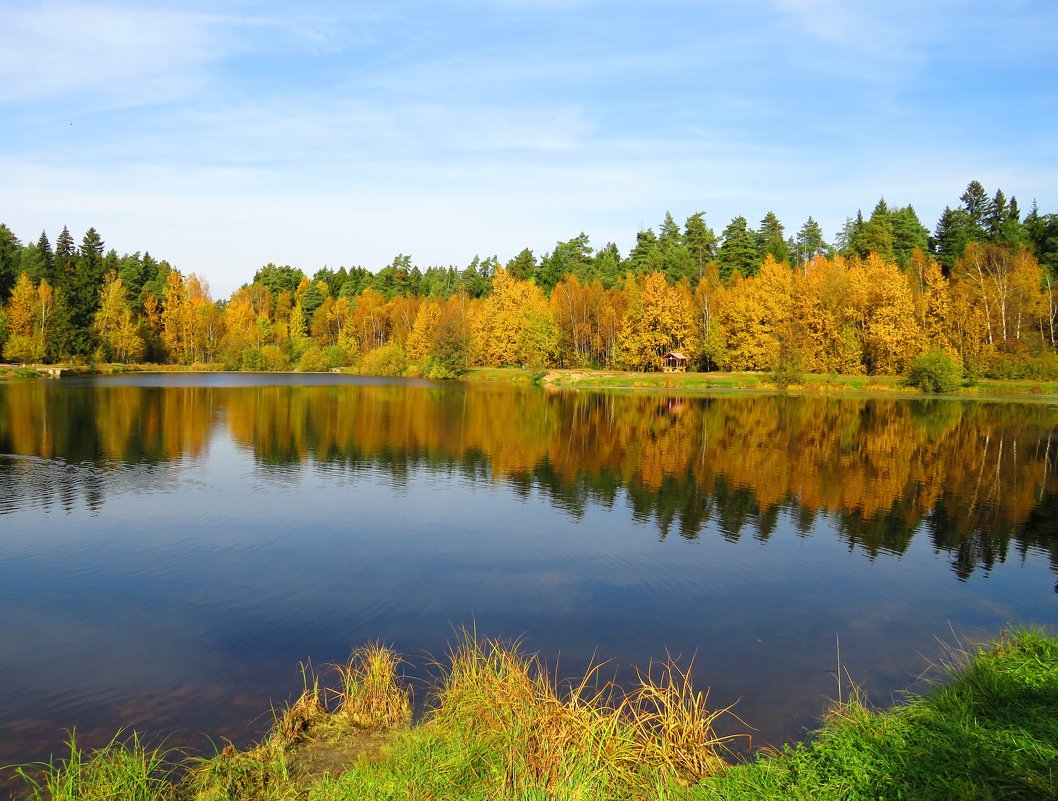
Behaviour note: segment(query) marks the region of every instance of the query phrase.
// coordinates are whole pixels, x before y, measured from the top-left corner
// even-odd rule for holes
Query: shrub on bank
[[[260,371],[264,369],[264,363],[260,348],[256,347],[248,347],[242,352],[241,359],[241,369],[245,371]]]
[[[402,376],[407,366],[404,350],[394,342],[375,349],[364,355],[358,364],[358,374],[365,375],[392,377]]]
[[[276,345],[265,345],[260,350],[261,358],[263,369],[270,372],[282,372],[290,370],[291,366],[290,360],[286,353]]]
[[[327,372],[330,367],[327,355],[319,347],[312,347],[304,352],[299,361],[298,369],[302,372]]]
[[[907,383],[926,392],[940,393],[953,391],[960,386],[962,378],[961,365],[950,355],[940,348],[936,348],[915,358],[912,363],[907,378]]]

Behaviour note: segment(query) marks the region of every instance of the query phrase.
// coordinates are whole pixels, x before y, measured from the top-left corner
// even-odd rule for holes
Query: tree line
[[[882,198],[868,217],[857,211],[829,244],[812,216],[791,236],[771,211],[754,227],[738,216],[718,236],[699,211],[680,225],[668,213],[658,228],[641,231],[627,256],[611,242],[596,250],[583,232],[539,257],[526,248],[504,264],[496,257],[476,258],[465,268],[432,266],[422,269],[403,253],[375,273],[361,267],[317,270],[310,276],[295,267],[267,264],[228,299],[214,301],[204,280],[143,252],[118,256],[91,227],[78,247],[65,227],[53,247],[46,233],[26,245],[0,223],[0,353],[11,362],[108,361],[219,365],[227,369],[312,370],[357,366],[362,372],[452,377],[472,366],[596,367],[655,371],[667,350],[678,350],[700,370],[775,370],[785,365],[814,372],[900,374],[924,351],[942,349],[973,376],[1058,378],[1055,277],[1058,273],[1058,215],[1031,210],[1023,216],[1016,199],[972,181],[955,206],[944,209],[931,235],[910,205],[893,209]]]

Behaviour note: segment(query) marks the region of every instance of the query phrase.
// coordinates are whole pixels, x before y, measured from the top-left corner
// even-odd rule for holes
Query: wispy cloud
[[[204,79],[203,66],[218,55],[218,43],[205,16],[175,10],[132,8],[96,3],[47,3],[4,10],[5,43],[0,52],[0,102],[25,101],[50,101],[88,91],[93,99],[105,96],[108,100],[131,103],[165,101],[183,97]]]

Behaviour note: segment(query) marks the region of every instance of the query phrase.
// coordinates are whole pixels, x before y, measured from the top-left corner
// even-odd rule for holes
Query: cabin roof
[[[687,360],[687,357],[681,353],[674,351],[670,351],[662,356],[663,359],[667,359],[672,358],[678,360]]]

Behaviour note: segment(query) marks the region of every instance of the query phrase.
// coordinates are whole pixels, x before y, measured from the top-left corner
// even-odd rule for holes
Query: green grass
[[[316,679],[307,672],[302,696],[276,714],[273,730],[259,746],[241,752],[230,746],[207,758],[188,759],[145,748],[134,735],[85,754],[71,739],[69,755],[57,763],[18,768],[30,800],[119,799],[138,801],[288,801],[433,800],[678,799],[685,801],[736,801],[740,799],[970,799],[1058,799],[1058,641],[1038,631],[1012,630],[991,645],[952,655],[945,683],[888,711],[873,710],[858,696],[829,710],[820,729],[808,740],[733,766],[724,740],[713,733],[713,722],[727,710],[709,710],[706,695],[693,689],[688,671],[670,662],[652,666],[627,693],[601,678],[601,665],[576,682],[559,683],[535,655],[524,653],[519,646],[463,634],[442,664],[426,718],[417,725],[386,725],[406,715],[407,692],[397,673],[398,657],[380,645],[359,649],[340,671],[328,705]],[[352,723],[352,709],[371,711],[370,733]]]
[[[26,789],[23,798],[33,801],[154,801],[172,798],[175,786],[170,781],[173,769],[169,754],[162,749],[145,747],[135,733],[125,737],[119,733],[105,747],[87,752],[78,747],[75,736],[71,735],[68,742],[68,754],[59,761],[21,766],[14,770]]]
[[[621,390],[676,390],[692,392],[719,392],[730,391],[774,393],[779,392],[795,395],[876,395],[921,397],[922,391],[909,385],[903,376],[820,374],[802,374],[799,383],[780,388],[772,373],[757,372],[659,373],[645,373],[592,369],[548,370],[538,382],[530,379],[530,371],[517,368],[474,368],[460,379],[464,381],[478,383],[527,385],[533,383],[562,388]],[[1058,382],[980,379],[972,385],[964,384],[946,396],[956,398],[972,398],[1004,396],[1038,396],[1058,395]]]
[[[926,697],[914,699],[885,713],[870,710],[857,697],[832,711],[811,742],[792,746],[699,784],[692,796],[697,801],[748,799],[907,799],[1026,800],[1058,798],[1058,641],[1033,631],[1013,631],[994,645],[958,657],[948,667],[951,680]]]

